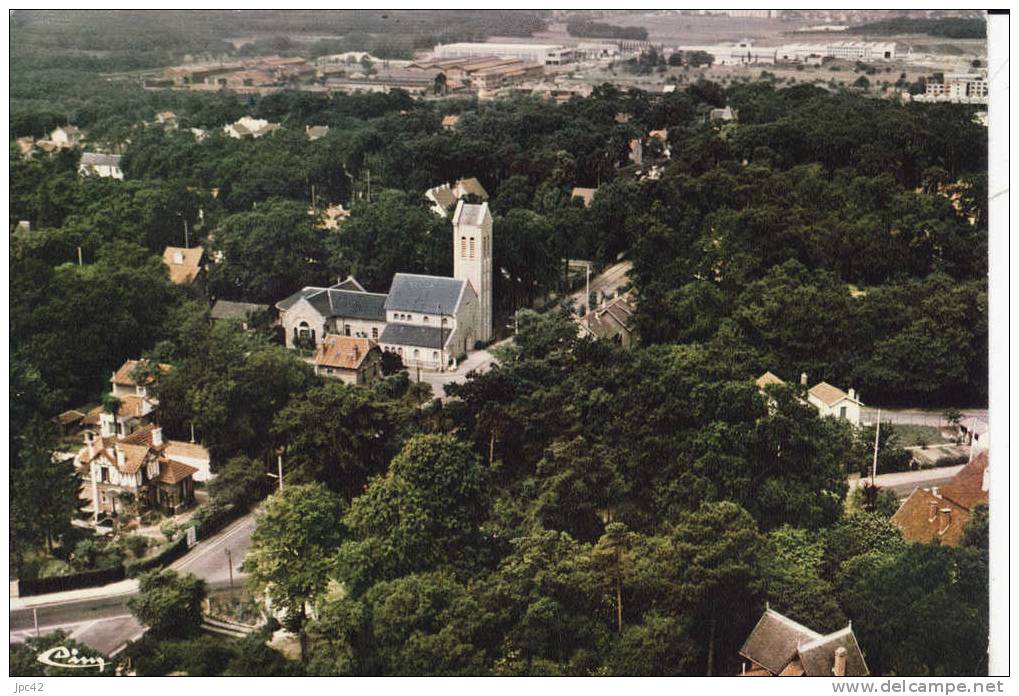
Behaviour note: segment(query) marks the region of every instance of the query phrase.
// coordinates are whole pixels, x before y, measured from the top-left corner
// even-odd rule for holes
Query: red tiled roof
[[[371,350],[376,347],[376,343],[370,339],[344,336],[331,336],[324,339],[316,354],[314,361],[318,366],[352,370],[359,368]]]
[[[162,483],[175,484],[191,476],[198,471],[198,469],[178,461],[163,458],[159,460],[160,472],[157,480]]]
[[[928,490],[917,487],[891,518],[890,522],[901,529],[904,540],[916,543],[925,543],[939,538],[942,544],[954,547],[962,542],[964,528],[971,516],[966,509],[941,496],[936,496]]]
[[[981,503],[987,503],[989,499],[989,492],[984,487],[985,472],[989,464],[987,452],[982,452],[956,474],[951,481],[942,488],[941,494],[963,508],[971,510]]]
[[[127,360],[116,372],[113,377],[113,382],[118,385],[137,386],[137,383],[132,375],[137,367],[145,361],[138,360]],[[158,366],[159,371],[165,374],[172,370],[172,366],[161,362]],[[142,384],[145,385],[152,383],[154,380],[152,375],[147,375]]]

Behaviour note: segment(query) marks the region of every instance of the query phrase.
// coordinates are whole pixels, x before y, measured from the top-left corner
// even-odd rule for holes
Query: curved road
[[[142,628],[130,613],[126,603],[138,592],[138,580],[130,579],[102,587],[21,598],[11,598],[9,635],[12,643],[21,641],[35,634],[35,621],[37,617],[40,635],[59,629],[64,630],[73,638],[107,654],[113,652],[141,634]],[[254,515],[250,514],[236,521],[209,539],[199,542],[190,552],[169,566],[180,573],[191,573],[205,580],[212,594],[229,589],[232,568],[233,584],[238,587],[246,577],[239,570],[249,546],[255,523]]]

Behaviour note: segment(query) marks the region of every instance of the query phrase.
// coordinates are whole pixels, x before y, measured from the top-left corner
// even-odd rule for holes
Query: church
[[[477,205],[459,201],[452,217],[454,272],[452,278],[404,273],[395,274],[388,293],[369,293],[352,277],[329,287],[306,287],[276,304],[288,348],[318,349],[327,335],[357,336],[375,341],[382,351],[399,355],[405,367],[440,370],[455,366],[459,357],[492,338],[492,218],[487,202]]]

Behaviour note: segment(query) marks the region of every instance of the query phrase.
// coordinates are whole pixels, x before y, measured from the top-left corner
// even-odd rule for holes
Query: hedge
[[[124,564],[124,570],[127,577],[134,577],[151,569],[169,564],[184,555],[188,551],[186,536],[182,536],[176,540],[167,544],[158,552],[152,556],[142,559],[129,561]]]
[[[67,575],[44,578],[18,580],[18,594],[22,597],[72,590],[88,587],[99,586],[119,581],[125,579],[126,573],[123,564],[111,567],[81,572]]]

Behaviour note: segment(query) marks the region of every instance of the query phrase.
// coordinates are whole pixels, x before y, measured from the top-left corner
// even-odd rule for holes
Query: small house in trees
[[[82,154],[78,169],[79,176],[96,176],[104,178],[111,178],[122,180],[124,176],[121,166],[122,155],[87,152]]]
[[[585,208],[589,208],[592,204],[594,196],[597,190],[596,188],[574,187],[571,192],[571,199],[578,198],[582,200]]]
[[[830,416],[844,419],[857,426],[861,424],[861,410],[863,405],[854,389],[850,389],[848,393],[825,382],[820,383],[807,390],[808,376],[803,372],[800,382],[800,388],[805,391],[806,403],[814,407],[821,416]],[[762,392],[768,386],[774,384],[786,384],[783,380],[768,370],[754,381]]]
[[[807,391],[807,401],[816,408],[821,416],[832,416],[847,420],[854,425],[859,425],[861,421],[861,410],[862,404],[858,399],[854,389],[850,388],[848,393],[825,382],[821,382]]]
[[[451,114],[443,117],[441,124],[444,130],[451,130],[455,129],[458,124],[460,120],[460,116]]]
[[[479,181],[473,177],[458,180],[452,185],[447,183],[431,188],[425,192],[425,196],[432,204],[432,210],[441,217],[448,217],[450,208],[454,206],[461,200],[471,196],[475,197],[480,203],[489,200],[489,196]]]
[[[628,293],[603,303],[587,312],[580,320],[581,334],[615,342],[626,348],[630,347],[632,343],[633,328],[632,319],[636,306],[632,293]]]
[[[237,321],[241,323],[241,327],[246,331],[250,330],[253,325],[260,325],[271,323],[270,307],[263,304],[217,300],[210,310],[210,317],[212,321]]]
[[[226,135],[234,139],[253,138],[258,138],[268,134],[280,128],[280,124],[275,123],[271,123],[264,119],[255,119],[248,116],[244,116],[234,123],[224,126],[223,130]]]
[[[989,502],[989,454],[985,451],[979,454],[941,489],[935,487],[928,489],[916,488],[889,521],[901,529],[905,541],[926,544],[936,539],[946,546],[957,546],[962,542],[965,528],[977,506]]]
[[[325,137],[329,131],[329,126],[306,126],[305,129],[306,135],[311,142]]]
[[[313,360],[316,375],[340,380],[348,384],[370,386],[382,379],[382,353],[375,341],[365,338],[345,336],[327,336],[319,347]]]
[[[177,285],[188,285],[201,280],[204,274],[205,266],[204,250],[201,246],[188,248],[168,246],[164,249],[163,262],[168,269],[170,281]]]
[[[767,607],[764,613],[739,651],[739,655],[744,659],[740,676],[804,676],[835,677],[866,677],[869,672],[861,649],[852,630],[851,624],[840,630],[826,635],[822,635]]]

